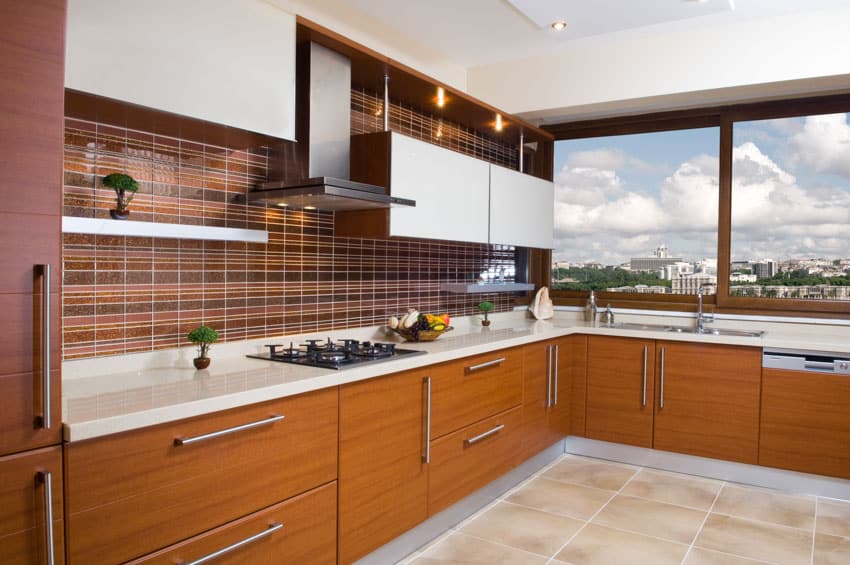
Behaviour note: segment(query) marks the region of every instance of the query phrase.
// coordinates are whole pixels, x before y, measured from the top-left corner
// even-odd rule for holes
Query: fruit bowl
[[[402,337],[407,341],[414,342],[427,342],[436,340],[441,335],[453,330],[453,326],[447,326],[441,330],[416,330],[412,328],[405,329],[399,328],[389,328]]]

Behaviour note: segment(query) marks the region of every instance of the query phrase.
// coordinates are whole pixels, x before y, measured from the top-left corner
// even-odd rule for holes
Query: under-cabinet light
[[[437,89],[437,93],[436,102],[437,106],[441,108],[445,105],[445,91],[443,87],[438,87]]]

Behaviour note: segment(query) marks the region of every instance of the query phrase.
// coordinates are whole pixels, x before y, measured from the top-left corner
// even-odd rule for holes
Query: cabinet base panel
[[[567,453],[597,458],[721,480],[741,483],[796,493],[802,493],[846,500],[850,500],[850,480],[823,476],[742,463],[732,462],[601,441],[571,436],[565,440],[565,449]]]
[[[397,562],[431,541],[498,498],[503,494],[564,454],[564,441],[561,440],[537,454],[494,481],[451,506],[357,561],[355,565],[384,565]]]

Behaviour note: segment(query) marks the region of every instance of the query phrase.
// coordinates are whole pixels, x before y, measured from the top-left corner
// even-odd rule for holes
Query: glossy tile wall
[[[439,292],[440,282],[472,281],[480,272],[513,266],[513,247],[409,239],[373,240],[333,237],[333,213],[270,209],[233,203],[233,198],[268,177],[269,162],[267,149],[246,150],[214,146],[68,118],[65,131],[64,215],[107,218],[114,203],[114,191],[102,187],[99,179],[111,172],[126,172],[140,181],[141,188],[130,204],[130,220],[261,229],[269,231],[269,244],[69,234],[63,239],[63,356],[66,360],[174,347],[185,343],[185,333],[202,322],[217,328],[225,341],[372,325],[411,306],[458,315],[472,314],[481,299],[495,302],[497,312],[511,309],[513,296],[501,294],[463,296]]]

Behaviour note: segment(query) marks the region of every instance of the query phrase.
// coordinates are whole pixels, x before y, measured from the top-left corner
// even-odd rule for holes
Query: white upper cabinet
[[[412,208],[405,207],[391,208],[390,213],[390,236],[397,236],[488,243],[489,175],[489,163],[421,141],[394,133],[391,135],[390,168],[392,195],[416,200],[416,206]]]
[[[490,165],[490,243],[552,249],[553,245],[554,189],[552,182],[495,165]]]
[[[272,136],[292,140],[295,136],[295,17],[261,0],[69,0],[65,81],[68,88]]]

